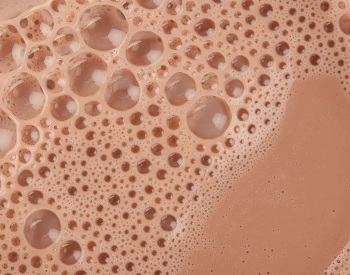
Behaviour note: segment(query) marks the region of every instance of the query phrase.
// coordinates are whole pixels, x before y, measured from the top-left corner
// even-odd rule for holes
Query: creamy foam
[[[199,244],[216,248],[215,239],[207,238],[205,230],[212,226],[226,193],[236,188],[237,180],[248,176],[267,155],[284,129],[280,124],[284,119],[287,104],[296,92],[291,85],[322,76],[334,76],[340,87],[336,93],[348,94],[347,51],[350,12],[344,2],[316,1],[291,1],[286,3],[246,0],[240,1],[218,0],[183,1],[179,0],[96,1],[90,0],[56,0],[52,1],[29,1],[19,4],[7,2],[0,8],[0,67],[1,82],[0,125],[1,207],[2,271],[6,273],[82,274],[208,274],[211,267],[193,259],[192,252],[198,250],[202,256],[206,253]],[[345,250],[327,271],[345,275],[347,254]],[[325,260],[322,272],[345,244],[343,239]],[[232,245],[224,255],[228,257],[240,250]],[[241,215],[242,222],[250,222],[250,215]],[[254,247],[259,240],[251,240],[245,245]],[[229,263],[223,270],[237,272]],[[269,274],[268,268],[254,271]],[[212,272],[218,274],[219,260]],[[250,264],[259,267],[259,262]]]

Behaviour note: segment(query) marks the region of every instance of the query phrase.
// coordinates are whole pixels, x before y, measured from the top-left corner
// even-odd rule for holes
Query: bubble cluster
[[[100,1],[94,0],[53,0],[46,3],[28,0],[34,7],[6,16],[6,21],[0,21],[0,210],[1,267],[4,274],[137,274],[191,274],[192,267],[188,255],[198,247],[203,231],[224,195],[235,189],[234,182],[250,170],[253,164],[266,154],[279,132],[280,123],[294,82],[316,76],[337,75],[345,92],[349,94],[348,55],[350,16],[343,1],[289,1],[171,0]],[[5,4],[0,9],[0,20],[3,10],[11,5]]]

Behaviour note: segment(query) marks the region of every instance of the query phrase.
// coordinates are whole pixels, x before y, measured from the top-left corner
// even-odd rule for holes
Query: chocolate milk
[[[350,8],[345,1],[316,1],[198,0],[53,0],[1,1],[0,6],[0,274],[136,274],[168,275],[207,274],[348,274],[350,224],[349,175],[349,76]]]

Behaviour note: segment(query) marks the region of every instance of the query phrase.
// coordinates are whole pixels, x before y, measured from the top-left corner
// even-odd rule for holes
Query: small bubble
[[[172,215],[164,215],[161,219],[160,225],[163,230],[168,231],[173,231],[176,227],[177,226],[177,222],[176,218]]]
[[[211,19],[205,18],[203,19],[202,19],[195,24],[194,28],[198,35],[205,36],[205,37],[214,35],[215,31],[215,24]]]
[[[152,170],[152,166],[151,162],[147,159],[140,159],[142,160],[138,161],[137,165],[137,169],[139,173],[143,174],[147,174],[148,173]]]
[[[321,58],[320,56],[316,54],[312,54],[310,57],[310,63],[314,66],[320,65],[321,63]]]
[[[178,168],[179,167],[183,164],[184,160],[182,156],[180,155],[182,154],[177,153],[173,153],[169,155],[168,160],[169,165],[174,168]]]
[[[244,57],[246,56],[239,55],[234,58],[231,64],[233,69],[234,69],[239,72],[246,72],[249,68],[250,63],[249,62],[248,58]]]
[[[155,218],[156,216],[156,212],[155,208],[151,207],[149,207],[145,209],[144,214],[145,218],[149,220],[151,220]]]

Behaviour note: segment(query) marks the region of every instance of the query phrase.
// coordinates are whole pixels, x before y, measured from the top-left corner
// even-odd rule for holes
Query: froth
[[[37,6],[27,11],[26,4],[13,15],[5,16],[0,8],[0,34],[0,73],[1,77],[0,136],[1,196],[0,214],[4,220],[0,225],[3,252],[2,269],[17,274],[31,273],[60,274],[190,274],[189,254],[196,249],[203,230],[226,192],[235,188],[235,181],[251,171],[254,164],[266,155],[278,134],[293,82],[322,75],[338,75],[344,92],[348,93],[347,50],[350,16],[344,2],[310,1],[294,1],[286,2],[210,0],[206,1],[154,0],[118,1],[54,0],[43,4],[38,1],[27,1]]]

